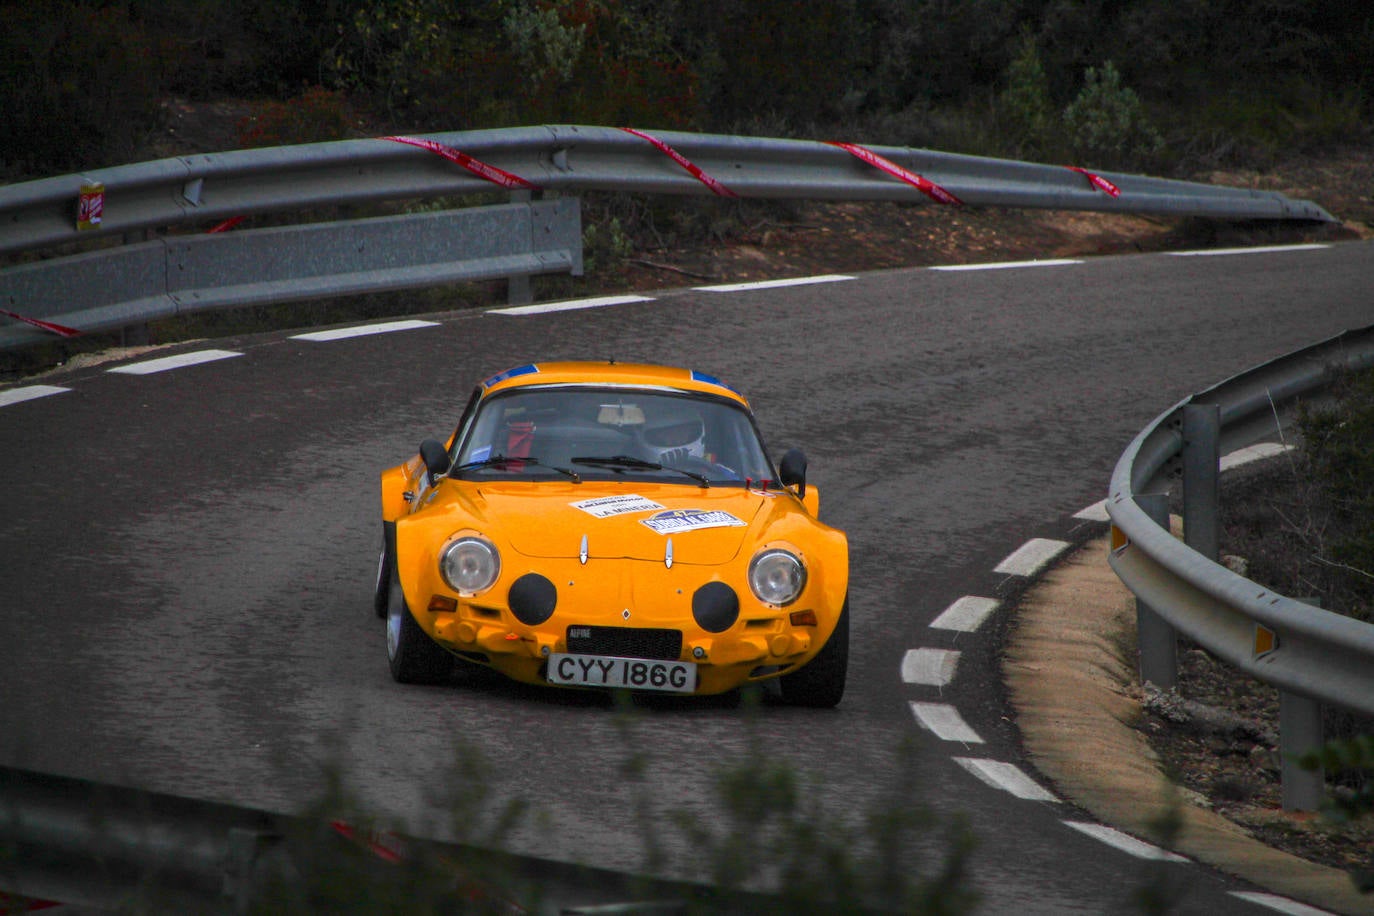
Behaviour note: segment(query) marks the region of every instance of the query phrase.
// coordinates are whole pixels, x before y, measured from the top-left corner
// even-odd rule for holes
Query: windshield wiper
[[[450,469],[449,474],[470,470],[474,470],[489,467],[498,467],[503,469],[509,465],[518,462],[523,464],[549,468],[566,476],[575,483],[582,483],[580,475],[568,468],[545,464],[532,457],[522,457],[495,455],[484,459],[468,462]]]
[[[684,475],[696,481],[704,488],[709,488],[710,484],[708,478],[701,474],[676,467],[664,465],[635,457],[624,455],[616,455],[604,457],[588,456],[574,457],[569,460],[574,464],[584,464],[615,469],[620,468],[642,470],[667,470]]]

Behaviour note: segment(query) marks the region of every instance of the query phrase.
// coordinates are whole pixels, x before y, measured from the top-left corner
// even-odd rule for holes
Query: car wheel
[[[779,683],[783,699],[793,705],[817,708],[830,708],[836,706],[843,696],[847,674],[849,639],[848,600],[846,596],[838,622],[829,640],[817,655],[801,669],[781,677]]]
[[[389,588],[386,619],[386,641],[390,670],[395,682],[411,684],[434,683],[447,677],[453,669],[453,656],[433,641],[416,622],[407,605],[399,582],[392,580]]]

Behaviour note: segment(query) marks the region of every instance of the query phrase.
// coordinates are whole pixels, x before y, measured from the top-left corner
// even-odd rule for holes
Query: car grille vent
[[[681,655],[682,631],[669,629],[636,628],[574,625],[567,628],[567,644],[569,653],[663,660],[677,660]]]

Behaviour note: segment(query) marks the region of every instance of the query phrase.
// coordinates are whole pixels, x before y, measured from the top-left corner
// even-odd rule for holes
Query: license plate
[[[617,688],[687,693],[694,692],[696,685],[696,664],[691,662],[652,660],[565,653],[553,653],[548,658],[547,678],[549,682],[562,685]]]

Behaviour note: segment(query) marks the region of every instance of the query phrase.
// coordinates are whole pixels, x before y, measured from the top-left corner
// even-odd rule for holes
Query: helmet
[[[662,464],[673,464],[689,457],[705,458],[705,433],[703,421],[696,411],[687,408],[659,412],[647,419],[640,432],[641,442],[653,460]]]

